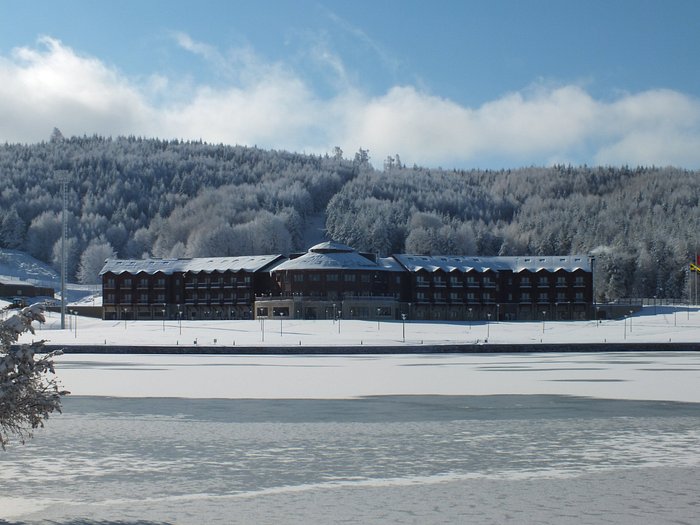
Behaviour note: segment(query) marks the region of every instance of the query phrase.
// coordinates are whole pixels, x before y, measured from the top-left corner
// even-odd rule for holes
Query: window
[[[579,275],[575,277],[575,286],[584,286],[584,277]]]
[[[556,283],[557,287],[562,287],[566,286],[566,278],[563,276],[558,276],[557,279]]]
[[[315,274],[309,274],[309,281],[316,282],[320,281],[320,276],[321,275],[313,273]]]
[[[251,276],[249,275],[247,275],[243,277],[244,284],[246,285],[250,285],[251,283]]]
[[[165,303],[165,294],[160,293],[160,294],[157,295],[157,302],[161,303]]]
[[[126,293],[121,297],[123,297],[123,301],[121,302],[127,303],[131,303],[132,299],[132,294],[130,293]]]
[[[557,302],[564,303],[562,302],[566,302],[566,294],[562,292],[558,292],[557,295]]]
[[[434,296],[435,301],[443,302],[444,300],[444,296],[443,292],[436,292],[435,291]]]
[[[584,302],[584,294],[581,292],[577,292],[575,295],[575,300],[578,302]]]
[[[524,302],[530,302],[531,299],[530,294],[529,292],[522,292],[521,295],[521,301]]]
[[[130,278],[125,278],[123,282],[123,286],[127,287],[131,287],[132,285],[132,279]]]
[[[470,301],[474,301],[476,300],[475,293],[473,292],[468,292],[467,295],[467,300]]]
[[[304,275],[299,273],[295,273],[293,276],[293,281],[296,282],[303,282],[304,280]]]
[[[421,287],[425,287],[429,286],[429,283],[424,276],[420,275],[416,277],[416,286]]]
[[[445,281],[443,277],[437,276],[436,276],[434,280],[434,285],[437,287],[444,287],[445,285]]]
[[[115,295],[114,293],[110,293],[106,295],[106,302],[109,304],[114,304],[115,302]]]
[[[344,274],[344,281],[347,282],[355,282],[356,278],[355,274]]]
[[[459,277],[455,276],[451,276],[449,280],[450,286],[461,286],[461,280]]]
[[[369,283],[370,281],[370,275],[368,274],[361,274],[361,282],[364,283]]]
[[[111,277],[106,280],[106,287],[109,288],[114,288],[115,286],[115,279]]]
[[[540,276],[539,279],[539,286],[542,287],[546,287],[549,285],[548,278],[545,276]]]
[[[148,294],[146,293],[141,293],[139,296],[139,302],[142,303],[148,303]]]
[[[549,302],[548,299],[548,294],[545,292],[543,292],[539,294],[539,302],[541,303],[545,303]]]
[[[493,300],[492,296],[490,292],[484,292],[483,297],[483,302],[492,302]]]
[[[416,295],[417,300],[420,301],[424,301],[425,299],[425,293],[423,292],[417,292]]]
[[[148,283],[148,278],[141,278],[140,277],[138,286],[141,288],[148,288],[149,282]]]
[[[521,287],[529,287],[531,286],[530,279],[529,277],[525,276],[523,277],[522,277],[520,281]]]
[[[478,283],[475,277],[476,276],[469,275],[471,276],[467,276],[467,285],[471,287],[479,286],[478,285]]]
[[[332,273],[331,274],[327,274],[326,279],[329,282],[337,282],[338,280],[338,274]]]
[[[450,292],[450,300],[453,301],[458,301],[459,299],[459,294],[456,292]]]
[[[495,283],[492,277],[490,276],[485,276],[483,279],[483,285],[486,287],[494,287],[495,285]]]

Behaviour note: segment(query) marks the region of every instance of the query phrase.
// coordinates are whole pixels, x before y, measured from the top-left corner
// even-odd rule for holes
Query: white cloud
[[[112,135],[126,134],[191,139],[321,153],[340,145],[349,156],[360,147],[368,148],[377,166],[387,155],[400,154],[404,162],[423,165],[508,167],[526,164],[546,164],[552,161],[595,164],[673,164],[690,168],[700,168],[700,101],[676,91],[656,90],[620,95],[612,101],[595,100],[582,86],[537,85],[521,92],[511,93],[472,109],[409,86],[395,86],[381,96],[371,97],[351,85],[342,60],[333,54],[319,57],[339,80],[332,95],[321,96],[316,88],[286,64],[264,62],[250,48],[224,54],[183,34],[176,34],[178,45],[225,71],[226,83],[215,86],[168,78],[156,72],[143,82],[134,80],[95,58],[82,56],[56,40],[42,37],[37,48],[18,48],[9,56],[0,58],[0,142],[33,142],[47,139],[54,126],[67,135],[97,134]]]

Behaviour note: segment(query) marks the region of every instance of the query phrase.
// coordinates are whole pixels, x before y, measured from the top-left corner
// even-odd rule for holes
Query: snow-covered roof
[[[107,273],[119,274],[127,272],[132,274],[141,273],[154,274],[160,272],[167,274],[186,272],[203,273],[230,271],[241,271],[254,272],[259,270],[279,259],[282,255],[261,255],[257,256],[217,257],[211,257],[184,259],[143,259],[139,260],[133,259],[128,260],[122,259],[107,259],[99,275]]]
[[[384,271],[384,267],[354,251],[348,252],[324,252],[318,253],[310,251],[299,257],[283,262],[270,270],[272,271],[301,270],[377,270]]]
[[[385,258],[378,258],[378,264],[384,269],[390,271],[404,271],[404,269],[395,258],[391,257],[387,257]]]
[[[590,257],[577,255],[567,256],[499,256],[486,257],[476,256],[428,256],[400,254],[393,256],[408,270],[412,272],[423,270],[430,272],[441,270],[445,272],[457,271],[466,272],[473,270],[479,272],[490,271],[510,271],[517,272],[526,271],[536,272],[542,270],[553,272],[560,270],[571,272],[578,270],[591,271]]]
[[[316,244],[309,249],[309,252],[322,253],[333,253],[331,252],[346,253],[355,252],[356,250],[346,245],[333,241],[327,241]]]

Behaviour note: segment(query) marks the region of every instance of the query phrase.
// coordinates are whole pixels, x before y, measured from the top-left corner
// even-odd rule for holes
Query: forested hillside
[[[412,253],[470,253],[483,255],[566,254],[595,254],[596,292],[601,300],[628,296],[681,298],[687,295],[688,264],[694,260],[698,242],[700,178],[698,173],[669,168],[576,168],[560,166],[552,168],[531,168],[503,171],[449,171],[397,168],[382,172],[367,172],[348,183],[329,203],[327,225],[330,236],[366,250],[389,252],[400,250]]]
[[[64,139],[56,132],[50,141],[32,145],[0,145],[0,246],[29,252],[33,256],[56,265],[60,259],[61,206],[60,170],[68,176],[68,268],[70,276],[90,283],[106,256],[157,257],[284,253],[308,248],[302,242],[310,215],[326,210],[328,237],[361,249],[385,254],[401,252],[455,254],[509,255],[596,254],[596,292],[602,300],[628,296],[684,297],[687,293],[687,268],[696,251],[700,180],[698,173],[668,168],[528,168],[504,171],[452,171],[403,167],[398,159],[388,159],[382,172],[371,168],[367,150],[361,150],[349,161],[338,148],[332,156],[306,155],[244,147],[151,139],[89,137]]]
[[[147,255],[162,257],[185,257],[244,254],[283,253],[300,249],[308,215],[325,209],[328,201],[356,172],[352,162],[343,161],[340,157],[330,158],[248,148],[187,142],[121,138],[114,139],[97,137],[63,139],[56,133],[49,142],[32,145],[5,145],[0,147],[0,175],[2,182],[0,197],[0,241],[4,247],[25,250],[38,259],[56,264],[60,261],[60,241],[62,199],[58,172],[64,170],[68,177],[68,274],[87,282],[94,279],[105,258],[114,254],[121,257],[138,258]]]

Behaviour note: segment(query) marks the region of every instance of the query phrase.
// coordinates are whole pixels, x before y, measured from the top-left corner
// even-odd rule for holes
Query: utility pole
[[[64,170],[56,170],[57,178],[61,185],[62,205],[62,224],[61,247],[61,329],[65,329],[66,303],[66,271],[67,267],[66,254],[67,220],[67,184],[69,176],[68,171]]]

